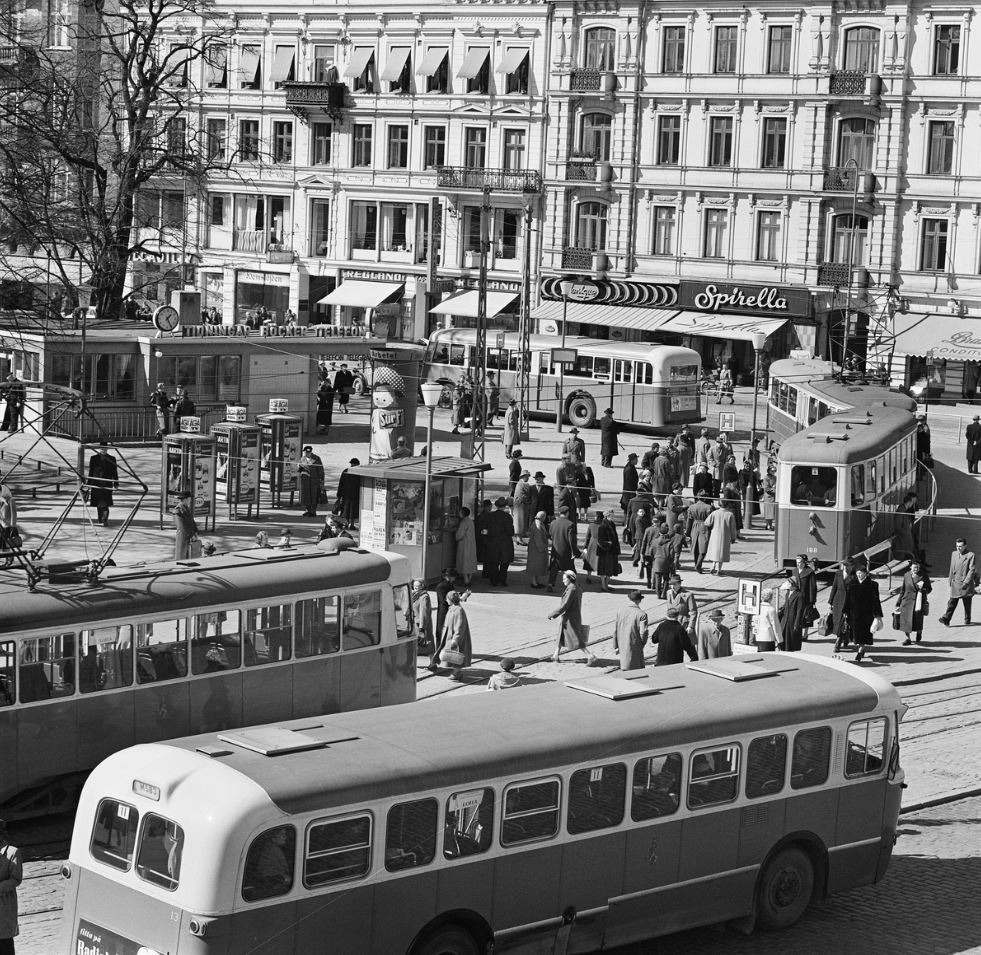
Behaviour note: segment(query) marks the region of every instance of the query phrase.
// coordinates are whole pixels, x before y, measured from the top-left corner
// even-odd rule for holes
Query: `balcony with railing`
[[[859,97],[876,99],[880,96],[882,88],[882,79],[879,75],[855,70],[844,70],[831,73],[829,81],[829,95],[833,97]]]
[[[345,83],[307,82],[288,81],[281,84],[285,94],[285,106],[303,120],[309,112],[322,112],[336,117],[344,108],[347,89]]]
[[[0,88],[9,88],[18,86],[34,78],[39,69],[39,61],[37,53],[33,49],[18,45],[0,46]]]
[[[567,181],[592,182],[597,180],[597,163],[595,158],[591,157],[580,157],[570,156],[566,166],[566,172],[565,177]]]
[[[857,289],[868,288],[870,277],[868,269],[861,265],[850,266],[846,263],[835,263],[824,263],[818,266],[818,285],[836,288],[846,288],[851,287]]]
[[[542,189],[542,180],[539,172],[530,170],[511,170],[500,168],[482,168],[447,166],[437,166],[437,188],[480,192],[486,189],[493,191],[525,193],[540,193]]]
[[[857,169],[853,166],[841,166],[837,167],[825,167],[823,173],[823,191],[852,193],[856,190],[861,193],[869,193],[874,191],[875,179],[873,174]]]
[[[605,94],[613,91],[616,87],[616,74],[610,71],[585,68],[573,68],[569,75],[569,86],[570,92],[579,93],[590,93]]]
[[[595,274],[607,271],[609,264],[607,254],[602,251],[579,247],[563,247],[561,251],[561,269],[571,271],[584,272]]]

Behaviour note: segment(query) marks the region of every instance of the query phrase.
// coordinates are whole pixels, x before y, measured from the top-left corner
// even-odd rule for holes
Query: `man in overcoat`
[[[620,501],[621,510],[626,514],[628,510],[631,499],[636,495],[638,486],[639,478],[636,464],[639,456],[635,453],[629,453],[627,464],[623,467],[622,478],[622,493]]]
[[[967,427],[965,431],[966,447],[966,455],[969,473],[975,474],[979,474],[979,462],[981,462],[981,416],[975,414],[972,424]]]
[[[492,586],[507,586],[507,575],[509,566],[514,558],[514,526],[511,516],[507,510],[507,500],[501,496],[495,503],[495,509],[488,517],[485,529],[486,542],[485,547],[485,565],[486,575]]]
[[[629,604],[617,614],[614,636],[614,649],[620,653],[620,670],[643,669],[645,665],[644,656],[644,648],[649,637],[647,613],[640,608],[644,593],[635,589],[628,596]]]
[[[107,442],[103,441],[94,455],[90,458],[87,481],[89,488],[90,504],[96,508],[98,522],[104,526],[108,525],[109,510],[113,503],[113,491],[118,489],[119,479],[116,458],[109,453]]]
[[[971,625],[971,609],[973,596],[976,585],[975,572],[975,554],[970,551],[964,538],[958,538],[955,543],[955,550],[951,555],[949,575],[950,595],[945,612],[939,619],[942,624],[948,627],[959,600],[963,602],[965,625]]]
[[[551,545],[551,554],[548,573],[548,591],[553,591],[556,578],[560,571],[575,571],[575,559],[581,556],[576,537],[576,526],[569,518],[569,509],[565,506],[559,506],[559,515],[552,523],[549,530]]]
[[[601,439],[601,467],[612,467],[612,458],[618,454],[618,438],[620,427],[613,417],[613,408],[606,408],[600,421]]]

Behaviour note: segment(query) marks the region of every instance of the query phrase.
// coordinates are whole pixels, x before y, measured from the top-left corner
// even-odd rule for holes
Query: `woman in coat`
[[[844,611],[847,588],[855,579],[854,562],[847,558],[841,565],[836,573],[830,589],[829,600],[829,607],[832,619],[831,631],[836,637],[835,652],[839,651],[845,645],[851,642],[846,617]]]
[[[652,523],[650,508],[642,507],[637,510],[632,522],[628,543],[632,543],[632,565],[636,568],[640,563],[642,558],[641,551],[641,545],[646,531]]]
[[[779,617],[774,605],[774,593],[772,589],[765,589],[763,593],[759,612],[756,616],[756,633],[755,640],[756,648],[760,651],[772,651],[784,642],[782,629]]]
[[[192,495],[188,492],[180,492],[178,496],[178,503],[173,507],[172,512],[175,528],[175,560],[183,560],[190,557],[191,542],[198,537],[198,527],[194,519],[192,509]]]
[[[452,668],[451,680],[459,680],[461,670],[472,665],[472,643],[468,619],[461,602],[462,598],[459,592],[452,590],[447,595],[447,609],[443,625],[440,642],[432,659],[431,670],[439,666],[439,659],[444,650],[453,650],[463,654],[463,660]]]
[[[458,574],[462,576],[466,586],[470,586],[472,578],[478,569],[477,554],[477,542],[475,525],[469,508],[461,506],[459,523],[454,534],[456,545],[455,567]]]
[[[587,527],[584,564],[587,570],[587,583],[591,580],[590,569],[599,576],[603,590],[609,592],[609,577],[618,575],[620,549],[619,540],[614,525],[602,511],[596,511],[594,523]]]
[[[545,584],[547,578],[549,558],[549,533],[546,524],[547,517],[544,511],[539,511],[536,515],[528,534],[526,566],[526,571],[531,579],[530,586],[535,589],[541,589]]]
[[[563,573],[564,590],[558,608],[548,615],[548,619],[562,618],[555,651],[551,659],[555,662],[559,662],[562,650],[582,649],[587,658],[588,666],[599,666],[599,661],[588,648],[583,629],[581,617],[581,603],[582,593],[577,584],[575,571],[568,570]]]
[[[595,479],[591,468],[585,465],[579,465],[576,474],[576,496],[581,520],[587,520],[590,505],[598,499],[595,483]]]
[[[784,583],[785,599],[779,617],[779,621],[783,637],[782,646],[778,644],[780,648],[790,652],[800,651],[802,646],[802,632],[804,627],[806,604],[796,578],[791,577]]]
[[[326,434],[331,426],[335,396],[335,391],[330,381],[325,379],[320,385],[316,396],[317,402],[316,425],[318,433]]]
[[[815,572],[809,564],[807,556],[800,553],[796,558],[796,566],[791,575],[796,581],[800,592],[805,602],[805,620],[802,635],[804,641],[808,640],[809,630],[818,615],[815,606],[817,599],[817,584]]]
[[[744,528],[752,528],[753,517],[759,515],[760,480],[759,473],[752,467],[751,459],[747,458],[744,462],[743,468],[738,475],[737,485],[740,492],[742,507],[742,524]]]
[[[765,530],[773,530],[775,517],[776,477],[775,473],[769,470],[763,483],[761,495],[761,509]]]
[[[659,599],[666,599],[669,580],[674,570],[674,543],[673,534],[668,524],[664,523],[660,525],[658,536],[654,539],[651,554],[651,578],[647,585],[653,588]]]
[[[735,517],[732,511],[717,506],[706,519],[704,525],[710,534],[705,558],[712,566],[709,573],[720,574],[724,564],[730,560],[731,552],[731,544],[737,539],[737,531]]]
[[[911,645],[911,633],[915,633],[915,642],[920,644],[922,637],[923,620],[928,610],[927,595],[933,590],[929,576],[924,573],[919,560],[913,560],[908,571],[904,576],[899,592],[897,605],[900,615],[899,628],[905,635],[904,646]]]
[[[304,508],[303,516],[316,516],[316,509],[323,491],[324,481],[324,470],[322,459],[313,452],[313,446],[307,445],[303,449],[298,465],[299,496],[301,504]]]
[[[854,662],[860,662],[863,658],[867,647],[873,644],[872,623],[878,618],[881,627],[882,610],[879,595],[878,586],[869,574],[868,567],[861,563],[855,570],[855,580],[846,590],[844,612],[847,618],[852,641],[859,646]]]
[[[523,469],[514,490],[512,511],[516,538],[521,542],[527,536],[537,508],[537,492],[535,486],[529,482],[530,472]]]
[[[435,645],[433,629],[431,597],[422,580],[413,580],[412,598],[414,630],[417,640],[419,653],[434,653]]]
[[[720,495],[721,501],[721,506],[732,513],[735,520],[737,539],[739,539],[739,534],[743,528],[741,499],[737,481],[729,481],[723,484]]]
[[[920,557],[914,531],[914,523],[917,506],[917,498],[915,493],[910,492],[904,498],[900,506],[894,514],[893,554],[894,558],[916,559]]]

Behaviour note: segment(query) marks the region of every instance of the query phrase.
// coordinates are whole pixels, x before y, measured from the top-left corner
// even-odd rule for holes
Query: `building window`
[[[222,227],[226,225],[226,208],[228,204],[228,196],[220,194],[209,194],[209,217],[211,226]]]
[[[604,71],[608,72],[614,70],[615,44],[615,32],[612,28],[596,27],[585,31],[584,37],[585,43],[585,54],[584,65],[585,69]]]
[[[409,47],[395,47],[390,50],[389,59],[381,76],[381,80],[389,82],[389,92],[411,93],[411,52]]]
[[[240,47],[239,58],[240,89],[259,89],[261,82],[261,48],[257,45],[244,45]]]
[[[448,48],[438,47],[429,49],[419,71],[427,73],[426,88],[426,93],[447,93],[449,89],[449,67]]]
[[[951,174],[953,164],[954,132],[954,123],[950,121],[931,121],[929,125],[928,138],[928,151],[927,174]]]
[[[166,85],[183,88],[187,86],[188,80],[188,58],[191,50],[182,43],[170,43],[169,52],[163,65]]]
[[[612,119],[611,115],[600,113],[591,113],[583,116],[581,131],[581,148],[584,153],[593,157],[598,161],[609,161],[611,149]]]
[[[429,169],[445,165],[446,139],[446,128],[441,126],[426,126],[424,133],[424,168]]]
[[[497,233],[497,259],[512,260],[517,259],[518,243],[520,233],[521,219],[519,212],[512,210],[501,210],[495,216],[495,226]]]
[[[710,122],[709,166],[730,166],[732,161],[733,127],[733,121],[731,117],[712,116]]]
[[[578,248],[596,251],[604,251],[606,244],[607,206],[597,202],[587,202],[579,205],[577,211],[577,228],[576,235]]]
[[[377,250],[377,205],[373,202],[360,202],[356,201],[351,203],[351,226],[352,248],[356,250]]]
[[[669,256],[674,254],[674,242],[676,222],[676,208],[669,206],[656,206],[654,210],[654,232],[653,255]]]
[[[223,161],[226,157],[227,133],[227,121],[223,118],[207,118],[206,123],[206,155],[208,160],[215,161]]]
[[[408,248],[408,204],[383,203],[381,207],[382,223],[382,251],[398,251],[405,252]]]
[[[850,264],[856,266],[864,265],[866,261],[866,252],[869,221],[866,217],[856,216],[854,220],[854,228],[852,216],[848,215],[837,215],[834,219],[832,234],[833,245],[832,250],[832,261],[841,264]]]
[[[737,50],[738,28],[734,25],[723,25],[715,28],[714,72],[718,74],[735,73],[737,68]]]
[[[782,118],[766,118],[763,123],[762,168],[784,168],[786,157],[787,119]]]
[[[483,169],[486,165],[486,154],[487,132],[486,128],[480,127],[466,127],[465,134],[464,165],[469,169]]]
[[[310,254],[314,256],[327,256],[329,249],[329,222],[330,204],[328,199],[312,199],[311,204],[311,215]]]
[[[463,223],[463,252],[481,252],[481,208],[472,206],[464,208]]]
[[[771,74],[790,74],[792,38],[792,25],[778,25],[769,27],[768,42],[768,51],[767,72]]]
[[[729,213],[724,209],[708,209],[705,214],[705,227],[703,256],[707,258],[724,258],[727,251],[727,236]]]
[[[677,165],[680,161],[681,131],[681,117],[676,115],[660,117],[658,123],[657,158],[657,165]]]
[[[284,82],[291,82],[295,80],[295,46],[275,46],[273,66],[270,72],[270,78],[275,89],[281,89]]]
[[[779,257],[780,245],[781,213],[777,212],[759,212],[757,218],[756,260],[761,261],[777,261]]]
[[[372,127],[368,124],[353,124],[353,134],[352,167],[370,167],[372,160]]]
[[[331,161],[332,124],[324,122],[315,122],[310,124],[311,160],[311,165],[328,165]]]
[[[204,53],[204,80],[206,88],[227,88],[227,57],[228,49],[225,44],[215,43],[208,45]]]
[[[934,42],[934,52],[933,75],[955,75],[959,73],[960,25],[944,24],[939,24],[935,27]]]
[[[471,48],[468,52],[458,75],[467,80],[467,92],[482,95],[489,93],[490,87],[490,63],[489,48]]]
[[[844,70],[865,73],[873,73],[877,70],[878,60],[879,30],[869,27],[855,27],[845,31],[844,38]]]
[[[859,118],[849,118],[841,121],[838,156],[838,165],[843,168],[850,160],[854,160],[859,170],[869,170],[873,164],[873,155],[876,126],[875,121]]]
[[[245,161],[257,161],[259,157],[259,122],[256,118],[239,121],[239,159]]]
[[[403,169],[408,168],[409,136],[409,129],[407,125],[393,125],[388,128],[388,169]]]
[[[292,163],[293,141],[293,123],[289,121],[276,121],[272,123],[273,139],[273,162],[283,164]]]
[[[313,49],[313,60],[312,81],[318,83],[328,83],[337,81],[337,71],[335,66],[336,54],[335,44],[316,44]]]
[[[507,51],[506,58],[517,59],[517,63],[506,72],[505,87],[505,95],[524,95],[528,93],[529,89],[530,61],[530,50],[523,48],[511,48]]]
[[[503,169],[510,171],[519,171],[525,169],[525,130],[519,129],[506,129],[503,133]]]
[[[664,28],[664,44],[662,64],[662,72],[675,74],[684,72],[685,60],[685,38],[686,28],[682,26],[669,26]]]
[[[920,271],[944,271],[947,267],[947,251],[949,222],[945,219],[926,218],[923,220]]]
[[[54,48],[69,48],[69,30],[71,19],[70,6],[68,0],[51,0],[48,11],[48,46]]]
[[[372,94],[376,92],[374,51],[369,48],[355,48],[345,75],[352,79],[352,92],[359,93]]]

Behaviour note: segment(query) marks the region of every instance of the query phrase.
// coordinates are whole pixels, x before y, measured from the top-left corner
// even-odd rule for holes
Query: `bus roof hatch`
[[[218,734],[219,740],[233,746],[241,747],[266,756],[280,755],[327,747],[328,741],[316,738],[304,733],[276,726],[255,728]]]
[[[731,657],[723,657],[688,663],[686,668],[735,682],[740,682],[770,677],[780,673],[793,671],[798,669],[794,664],[777,662],[760,654],[751,656]]]
[[[595,678],[576,681],[567,681],[565,684],[568,688],[594,694],[614,701],[652,695],[660,692],[665,687],[654,685],[647,676],[630,679],[612,676],[604,676]]]

